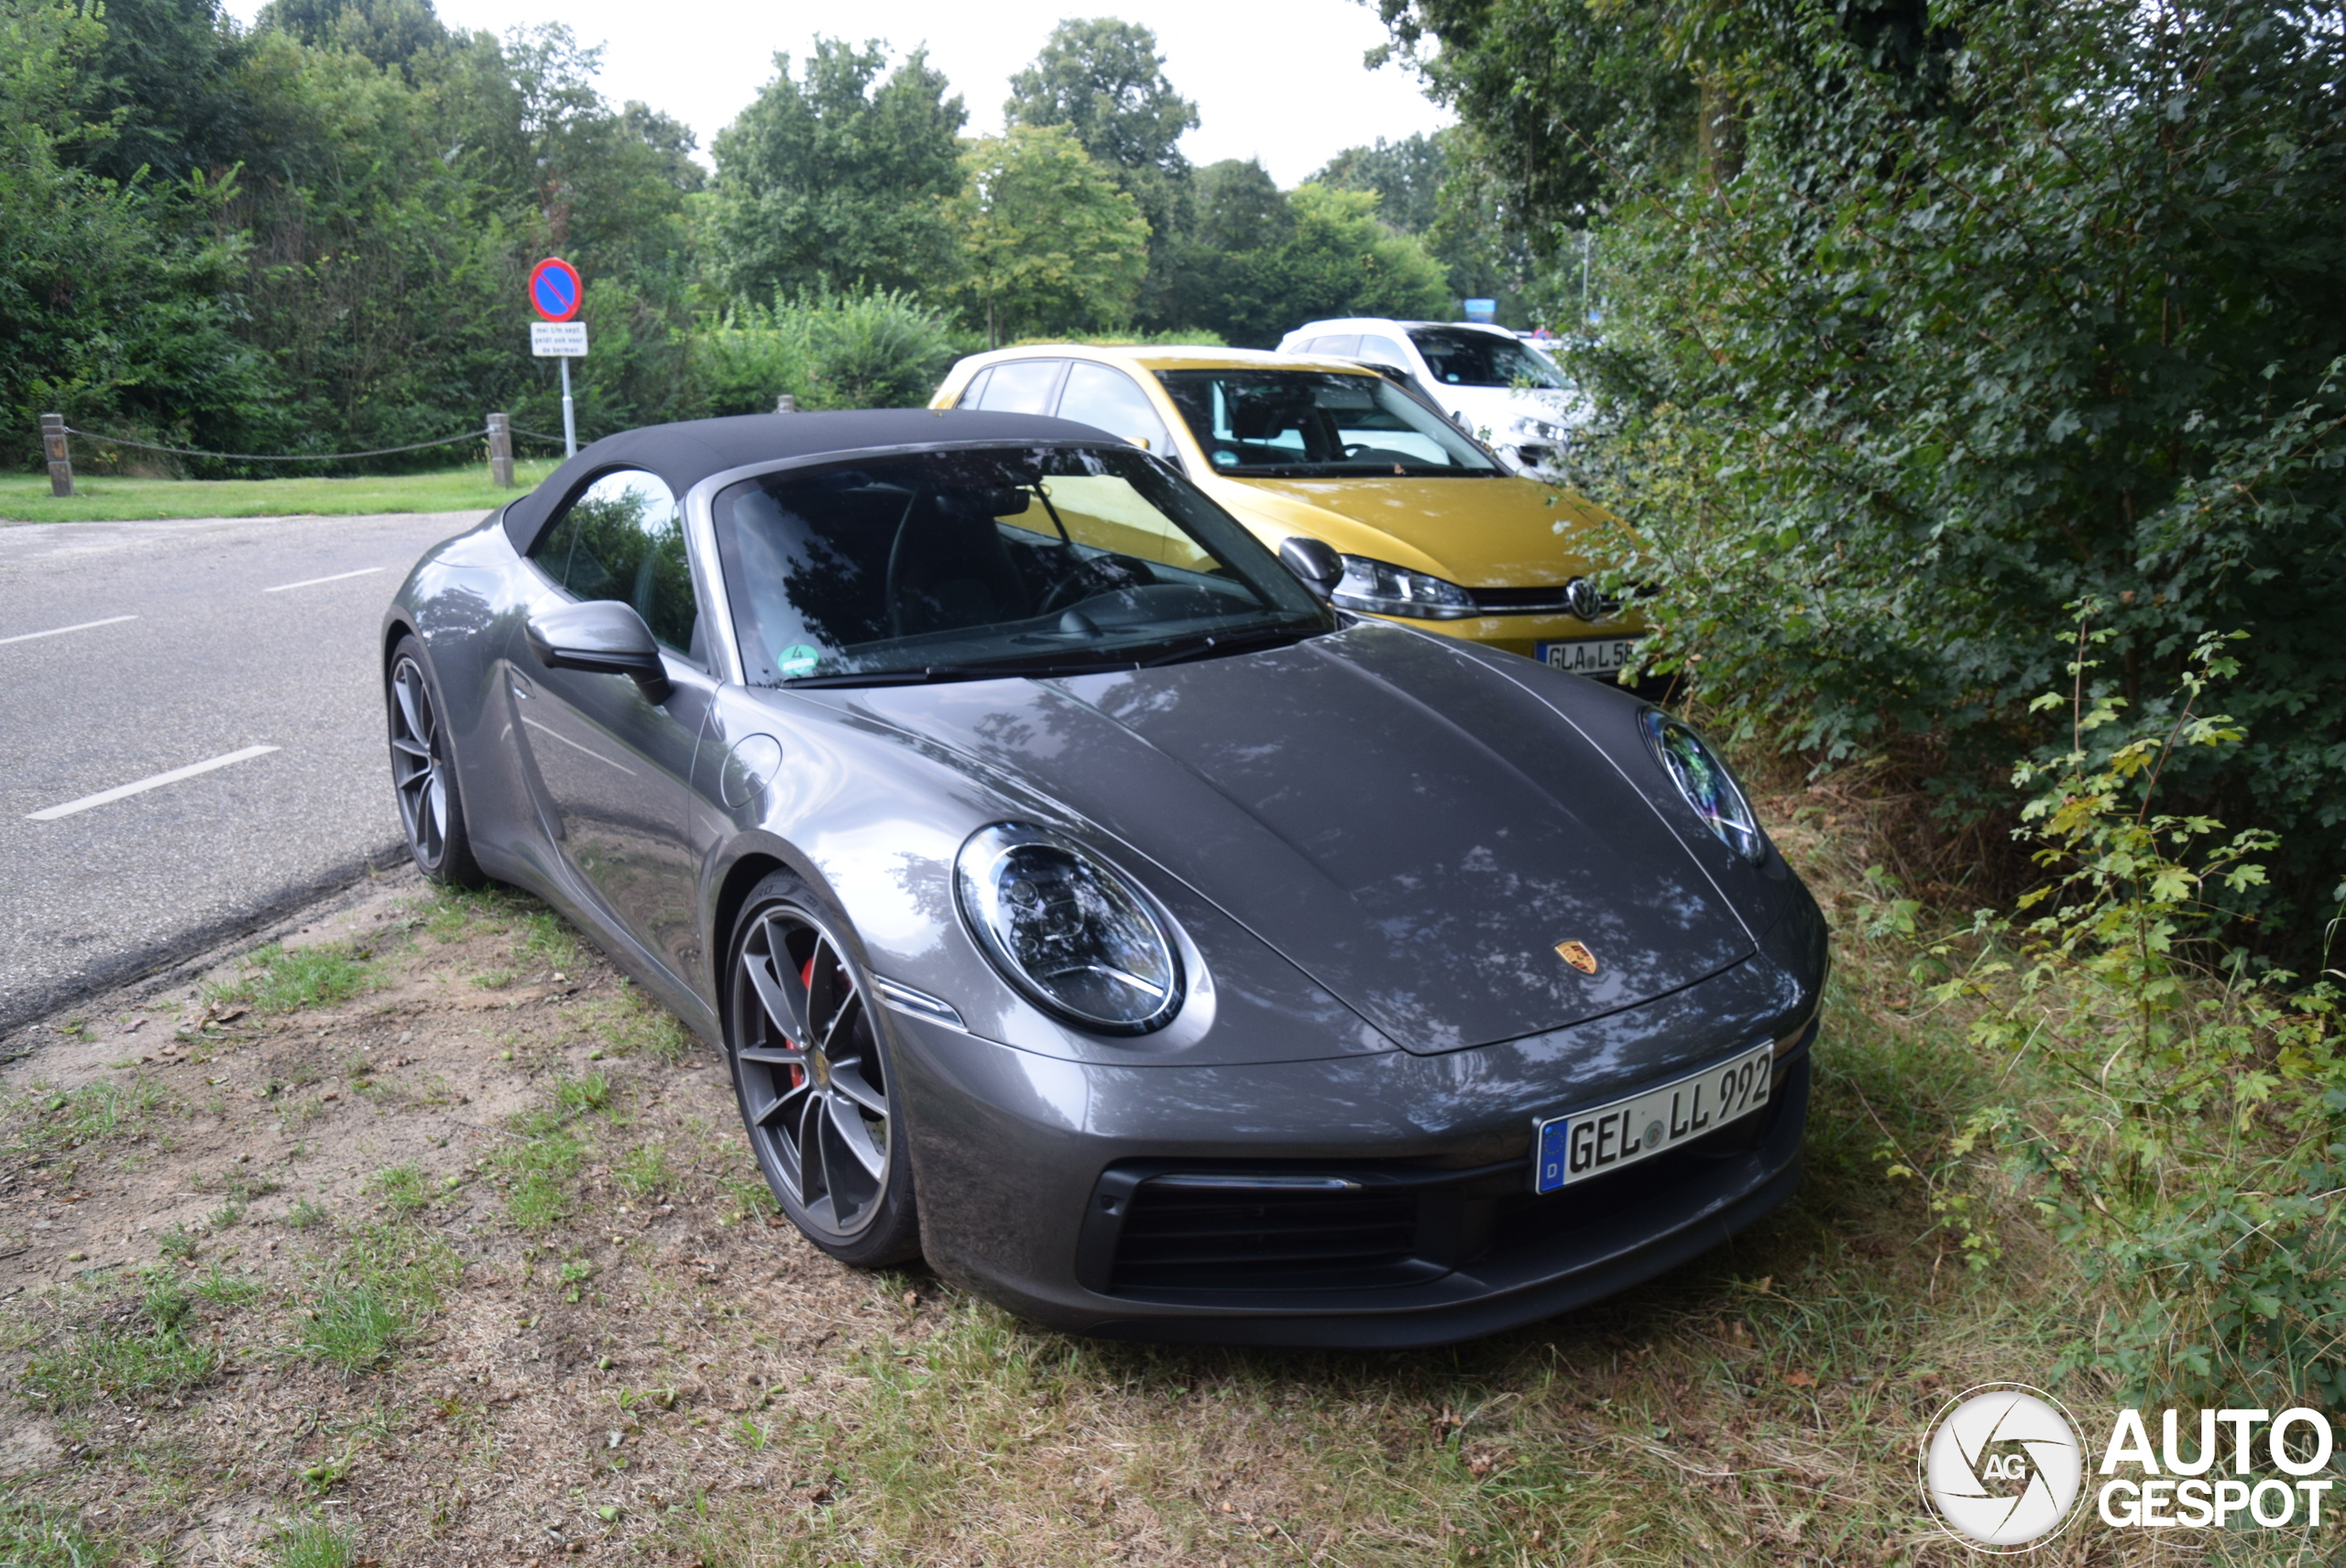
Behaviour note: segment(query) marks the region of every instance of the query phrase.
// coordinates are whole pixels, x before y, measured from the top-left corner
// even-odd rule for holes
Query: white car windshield
[[[1442,385],[1481,388],[1528,388],[1562,390],[1566,385],[1552,365],[1509,335],[1467,329],[1433,327],[1412,329],[1409,334],[1428,365],[1434,380]]]
[[[1246,368],[1160,371],[1159,378],[1217,473],[1272,477],[1332,477],[1380,475],[1487,476],[1503,472],[1485,453],[1436,410],[1376,376],[1321,371]]]

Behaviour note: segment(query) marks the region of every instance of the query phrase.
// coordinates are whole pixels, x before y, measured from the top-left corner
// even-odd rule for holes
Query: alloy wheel
[[[742,940],[734,999],[734,1060],[745,1119],[767,1169],[775,1174],[801,1220],[837,1242],[850,1241],[872,1228],[888,1189],[891,1156],[889,1089],[867,997],[840,946],[823,922],[804,909],[784,903],[760,913]]]
[[[395,664],[391,677],[391,747],[394,779],[404,830],[416,859],[427,871],[439,866],[446,852],[451,805],[440,737],[440,718],[429,681],[414,657],[402,656]]]

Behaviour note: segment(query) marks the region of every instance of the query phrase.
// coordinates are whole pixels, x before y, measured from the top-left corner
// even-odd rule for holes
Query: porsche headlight
[[[1727,768],[1690,727],[1652,708],[1642,714],[1643,728],[1649,745],[1683,797],[1716,836],[1755,865],[1766,857],[1766,842],[1745,795]]]
[[[991,959],[1014,988],[1048,1011],[1089,1031],[1128,1035],[1146,1034],[1171,1020],[1182,999],[1182,975],[1176,948],[1151,905],[1125,878],[1097,856],[1044,828],[1020,824],[996,824],[974,833],[960,850],[956,864],[956,892],[965,916]]]
[[[1467,589],[1443,579],[1365,557],[1342,554],[1343,575],[1331,598],[1337,607],[1358,611],[1426,619],[1458,619],[1480,613]]]

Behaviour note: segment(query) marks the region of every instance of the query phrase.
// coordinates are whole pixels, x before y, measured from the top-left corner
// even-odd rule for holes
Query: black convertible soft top
[[[526,554],[563,502],[592,477],[616,467],[641,468],[659,476],[680,499],[692,485],[715,473],[765,461],[936,443],[1076,441],[1116,443],[1116,438],[1088,425],[1043,416],[973,411],[914,409],[744,415],[647,426],[606,436],[584,448],[530,493],[508,505],[502,523],[516,551]]]

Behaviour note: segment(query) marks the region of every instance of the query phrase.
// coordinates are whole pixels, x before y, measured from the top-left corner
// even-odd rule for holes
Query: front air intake
[[[1170,1176],[1143,1182],[1135,1191],[1117,1243],[1109,1284],[1112,1290],[1270,1288],[1395,1283],[1418,1272],[1408,1267],[1419,1236],[1419,1193],[1407,1189],[1368,1188],[1343,1179],[1220,1178],[1208,1176]]]

